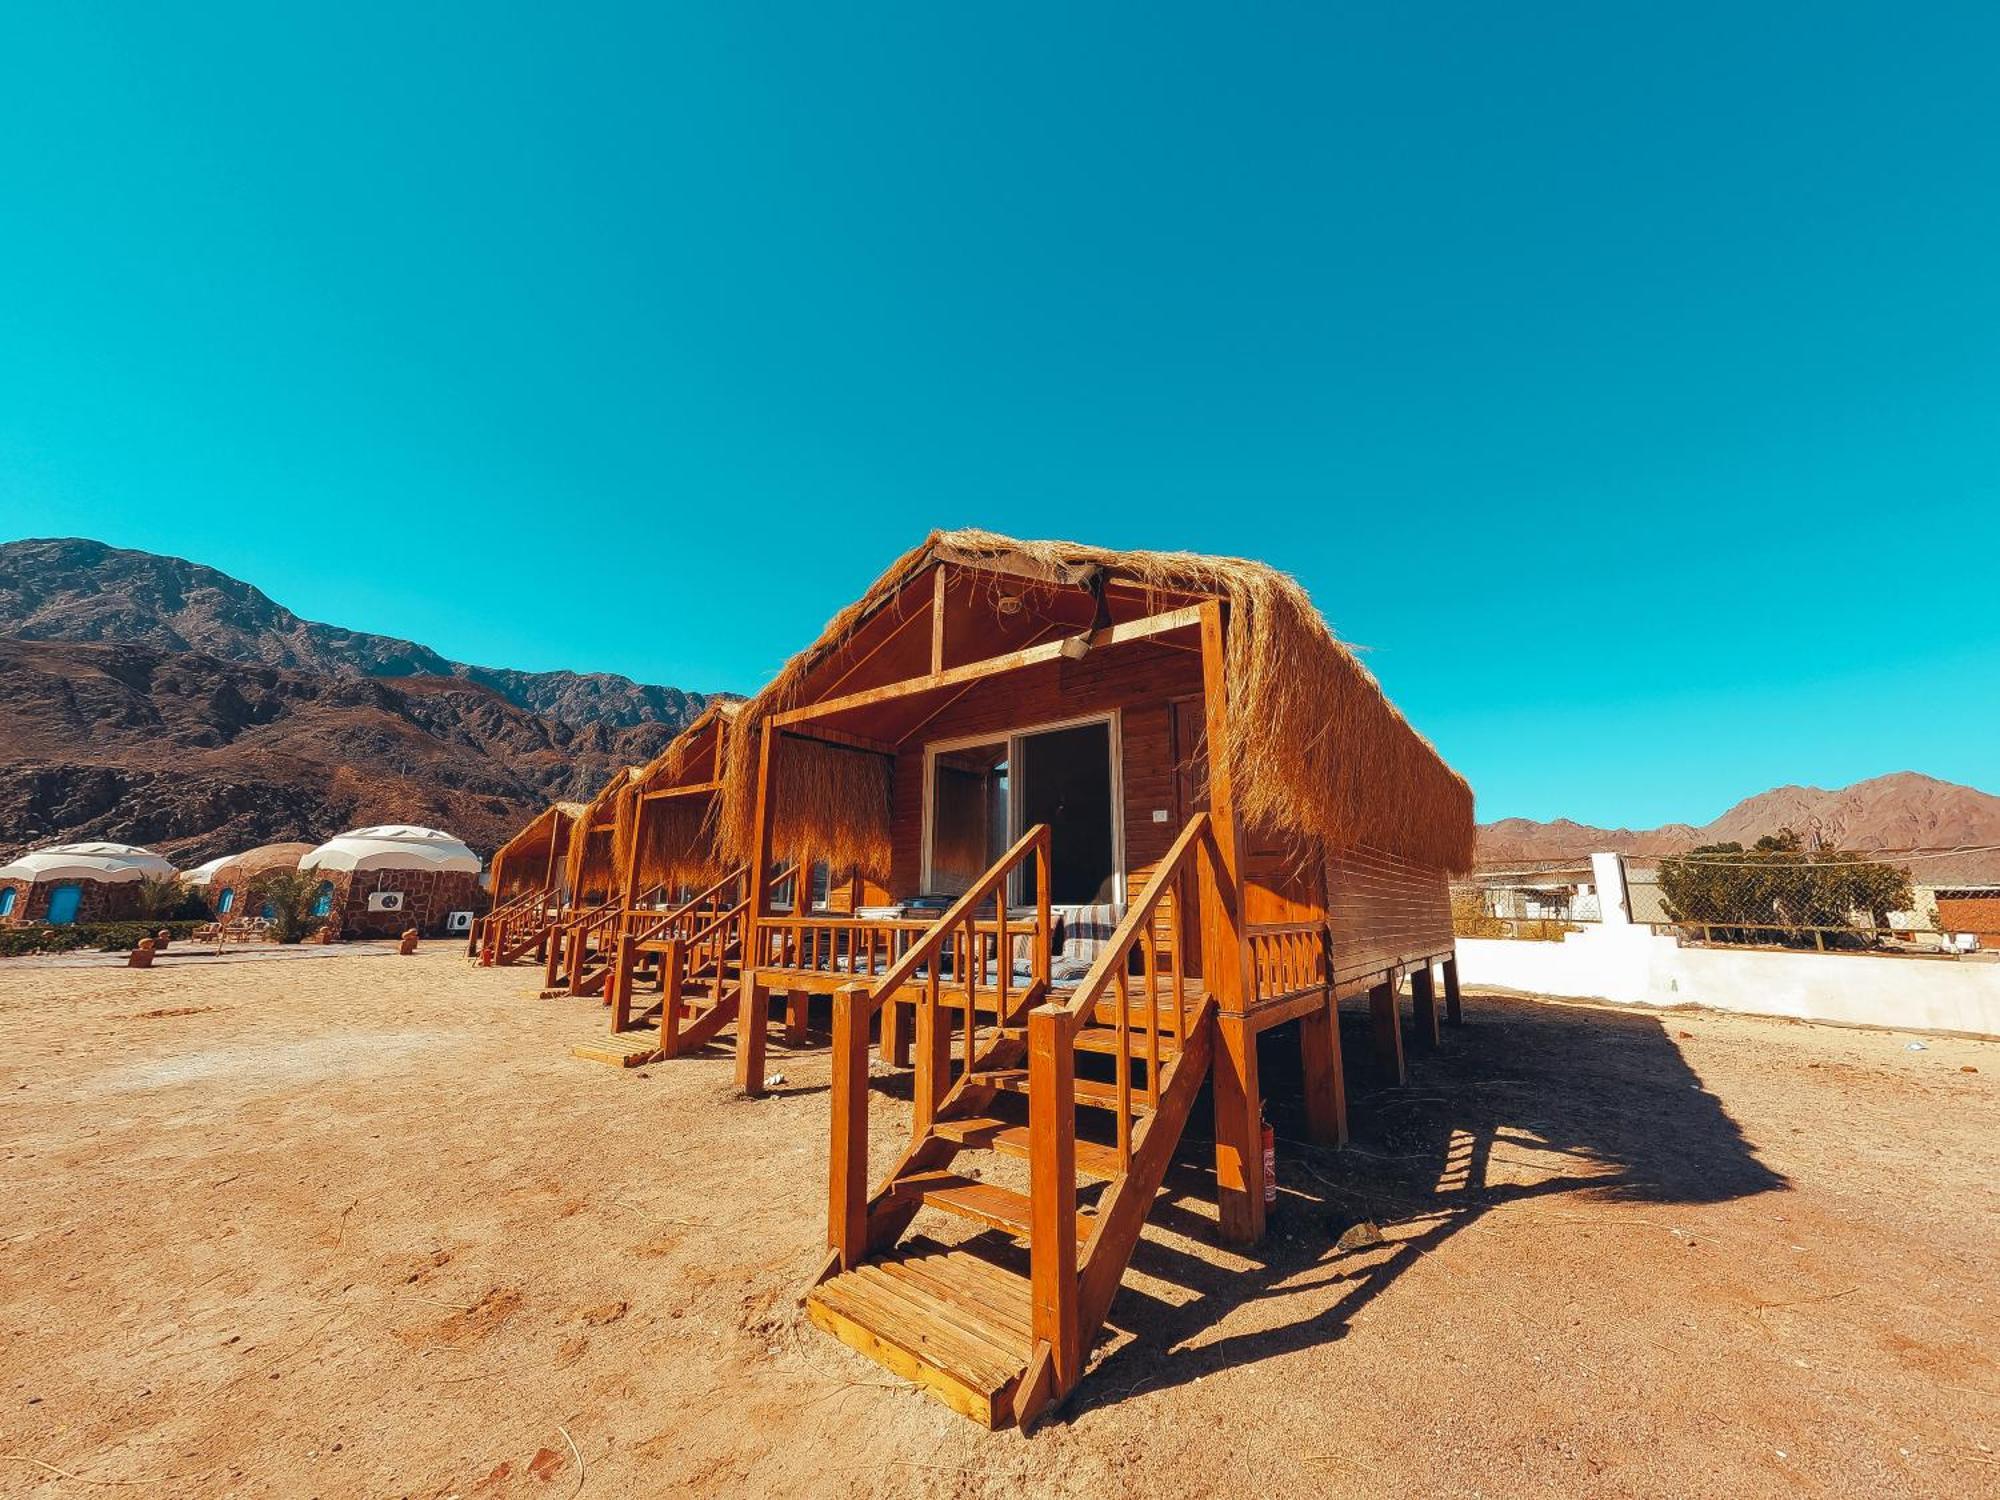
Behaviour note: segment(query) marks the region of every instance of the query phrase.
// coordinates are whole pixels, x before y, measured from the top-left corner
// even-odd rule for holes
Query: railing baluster
[[[1129,986],[1123,954],[1115,955],[1120,961],[1114,971],[1117,1007],[1115,1068],[1117,1097],[1117,1125],[1118,1147],[1121,1168],[1129,1170],[1131,1157],[1131,1090],[1130,1005]]]
[[[1150,918],[1143,929],[1144,950],[1142,963],[1148,1050],[1147,1063],[1147,1094],[1149,1105],[1157,1111],[1160,1102],[1159,1077],[1161,1066],[1156,939],[1153,923]]]

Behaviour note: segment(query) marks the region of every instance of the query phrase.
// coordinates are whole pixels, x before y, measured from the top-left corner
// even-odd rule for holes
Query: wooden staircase
[[[608,1036],[572,1046],[572,1054],[625,1067],[696,1052],[737,1017],[743,990],[742,966],[750,893],[746,870],[738,869],[672,911],[632,913],[606,966],[605,997],[611,1008]],[[652,1013],[635,1005],[641,958],[651,957],[660,992],[656,1026],[649,1023]],[[788,868],[778,879],[792,880],[796,872]]]
[[[528,892],[494,909],[476,923],[468,939],[468,956],[483,966],[508,966],[542,945],[547,935],[564,920],[560,892],[551,887]]]
[[[1030,981],[981,1025],[980,981],[988,975],[975,914],[986,901],[1003,900],[1012,870],[1036,860],[1036,890],[1047,891],[1047,829],[1031,830],[878,984],[849,986],[836,995],[828,1262],[805,1304],[814,1323],[988,1427],[1030,1423],[1076,1389],[1087,1350],[1106,1317],[1211,1059],[1214,1001],[1184,970],[1182,918],[1193,906],[1178,897],[1200,860],[1217,858],[1206,813],[1189,823],[1080,986],[1064,991],[1050,987],[1045,897]],[[869,1019],[891,997],[916,1004],[916,1051],[912,1142],[887,1179],[870,1192],[866,1182]],[[966,1222],[956,1243],[906,1234],[926,1209]],[[954,1059],[954,1009],[963,1023],[961,1057]],[[1079,1177],[1090,1178],[1095,1202],[1079,1203]],[[1025,1190],[994,1179],[1020,1175],[1025,1162]]]

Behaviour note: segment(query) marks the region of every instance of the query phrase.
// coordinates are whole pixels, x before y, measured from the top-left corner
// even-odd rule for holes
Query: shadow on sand
[[[1110,1323],[1130,1336],[1093,1371],[1058,1420],[1068,1420],[1139,1391],[1174,1387],[1218,1370],[1314,1347],[1343,1337],[1350,1322],[1407,1269],[1498,1206],[1572,1194],[1658,1204],[1716,1202],[1782,1189],[1787,1180],[1761,1164],[1736,1125],[1685,1063],[1661,1017],[1469,994],[1463,1027],[1447,1028],[1438,1052],[1411,1051],[1407,1086],[1392,1087],[1372,1061],[1366,1004],[1343,1006],[1341,1038],[1350,1095],[1350,1145],[1338,1152],[1305,1144],[1295,1046],[1281,1029],[1267,1035],[1261,1059],[1269,1117],[1279,1139],[1280,1200],[1265,1240],[1218,1263],[1176,1248],[1156,1232],[1214,1245],[1212,1158],[1206,1100],[1197,1107],[1131,1270],[1182,1289],[1187,1300],[1169,1303],[1127,1282],[1114,1304]],[[1343,1283],[1335,1303],[1296,1322],[1183,1348],[1243,1303]],[[1386,1245],[1342,1252],[1336,1244],[1343,1230],[1366,1219],[1387,1232]],[[1533,1181],[1507,1181],[1518,1168],[1495,1173],[1495,1152],[1534,1162]]]

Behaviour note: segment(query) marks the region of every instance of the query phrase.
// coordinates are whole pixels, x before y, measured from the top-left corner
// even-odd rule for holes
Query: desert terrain
[[[2000,1494],[2000,1044],[1682,1012],[1652,1013],[1474,994],[1437,1055],[1414,1054],[1409,1086],[1388,1089],[1370,1066],[1363,1015],[1345,1017],[1354,1141],[1345,1152],[1304,1147],[1287,1080],[1271,1076],[1281,1195],[1267,1242],[1243,1253],[1217,1246],[1203,1140],[1187,1139],[1079,1397],[1033,1436],[982,1431],[807,1324],[798,1301],[822,1255],[827,1060],[823,1048],[771,1049],[785,1082],[760,1102],[736,1098],[723,1053],[623,1072],[570,1057],[569,1044],[604,1025],[595,1001],[539,1000],[534,969],[476,970],[442,943],[406,960],[372,948],[301,961],[125,968],[14,961],[0,966],[6,1203],[0,1210],[0,1494],[17,1495],[556,1497],[670,1494],[1480,1496]],[[885,1160],[908,1128],[896,1078],[880,1079],[872,1141]]]

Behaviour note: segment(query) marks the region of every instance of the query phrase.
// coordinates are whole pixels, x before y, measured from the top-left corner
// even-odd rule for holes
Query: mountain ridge
[[[1544,822],[1514,817],[1479,826],[1478,858],[1482,862],[1560,858],[1593,852],[1653,855],[1683,851],[1695,845],[1733,841],[1748,844],[1785,826],[1818,838],[1828,846],[1864,850],[1957,847],[2000,844],[2000,796],[1912,771],[1899,771],[1834,788],[1787,785],[1745,797],[1705,825],[1669,824],[1653,829],[1603,828],[1562,819]]]
[[[21,639],[83,643],[121,641],[172,651],[202,651],[222,659],[325,673],[396,679],[424,676],[452,677],[488,688],[518,707],[579,727],[606,722],[622,728],[650,722],[682,728],[719,696],[636,682],[619,674],[489,668],[455,661],[418,642],[304,619],[245,580],[187,559],[72,537],[22,539],[0,544],[0,632]]]

